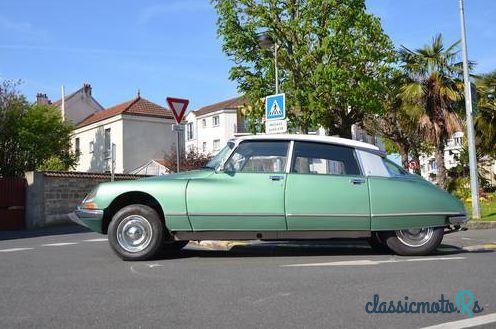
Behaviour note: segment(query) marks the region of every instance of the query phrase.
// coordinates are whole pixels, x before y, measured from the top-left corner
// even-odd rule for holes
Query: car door
[[[284,209],[284,191],[286,179],[285,173],[288,157],[289,141],[277,141],[247,140],[240,143],[226,162],[222,171],[217,171],[205,178],[191,181],[187,188],[187,206],[189,218],[194,231],[226,230],[249,231],[275,231],[286,230],[286,225]]]
[[[344,146],[321,143],[294,141],[293,156],[290,172],[287,177],[285,202],[288,230],[292,231],[307,230],[370,230],[370,213],[368,183],[367,178],[363,176],[353,148]]]

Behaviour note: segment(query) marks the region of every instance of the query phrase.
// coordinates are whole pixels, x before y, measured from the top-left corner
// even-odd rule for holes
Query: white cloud
[[[46,31],[36,28],[32,24],[28,22],[14,21],[4,16],[0,16],[0,31],[11,34],[16,35],[17,37],[30,39],[31,40],[38,40],[44,42],[48,40],[48,35]]]
[[[150,21],[156,18],[160,17],[164,17],[171,14],[182,14],[196,12],[201,12],[212,8],[209,0],[184,0],[182,1],[167,1],[167,3],[162,3],[149,6],[142,9],[138,15],[138,19],[137,23],[141,25],[146,24]]]

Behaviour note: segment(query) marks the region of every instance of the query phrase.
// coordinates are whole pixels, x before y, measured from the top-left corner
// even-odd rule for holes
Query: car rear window
[[[307,142],[294,142],[294,153],[292,167],[292,172],[304,174],[316,174],[339,175],[361,175],[360,169],[352,148],[341,146],[328,144]]]

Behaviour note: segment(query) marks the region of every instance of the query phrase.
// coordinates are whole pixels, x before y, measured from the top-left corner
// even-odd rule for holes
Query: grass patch
[[[484,201],[484,200],[480,202],[481,210],[481,221],[496,221],[496,193],[493,193],[490,198]],[[465,202],[465,207],[470,217],[471,215],[472,210],[472,206],[471,202]]]

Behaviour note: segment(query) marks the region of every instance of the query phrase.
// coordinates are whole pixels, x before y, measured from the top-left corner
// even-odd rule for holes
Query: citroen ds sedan
[[[75,221],[95,231],[108,235],[110,246],[123,260],[142,260],[152,258],[160,249],[178,250],[187,244],[189,240],[269,240],[355,238],[368,238],[372,247],[390,249],[399,255],[423,255],[431,253],[438,247],[445,233],[458,229],[467,219],[463,204],[453,196],[418,176],[409,173],[387,159],[377,147],[361,142],[339,138],[308,135],[251,135],[231,140],[203,169],[194,171],[129,181],[121,181],[101,184],[86,196],[73,215]]]

